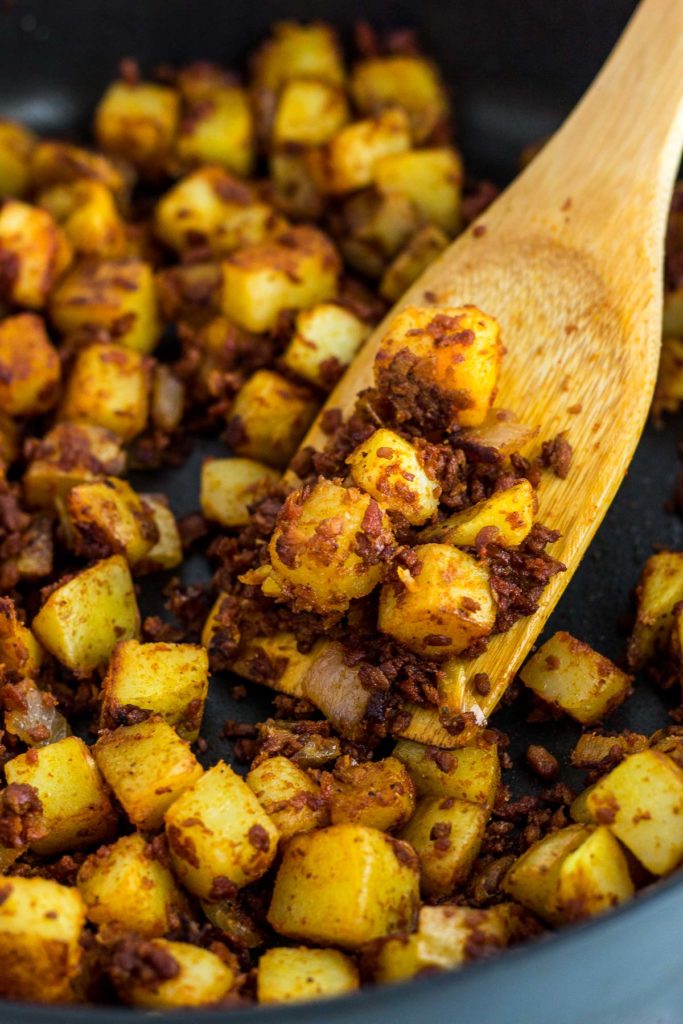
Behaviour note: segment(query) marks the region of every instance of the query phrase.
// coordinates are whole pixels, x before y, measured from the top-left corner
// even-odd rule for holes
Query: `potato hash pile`
[[[327,395],[390,306],[496,194],[492,185],[467,179],[451,136],[449,102],[438,72],[405,31],[383,39],[361,25],[350,65],[328,25],[279,24],[253,57],[245,82],[211,63],[161,69],[146,81],[128,59],[94,112],[96,150],[37,137],[19,123],[0,121],[0,695],[4,784],[0,797],[0,995],[40,1002],[122,1003],[148,1008],[269,1004],[328,996],[457,966],[612,907],[678,866],[683,856],[683,735],[677,725],[648,736],[606,733],[599,723],[630,694],[634,677],[567,633],[556,633],[520,673],[537,716],[570,715],[584,727],[571,762],[586,771],[588,788],[576,795],[560,780],[558,759],[537,743],[526,750],[541,793],[514,798],[500,773],[511,766],[507,737],[486,723],[502,692],[494,679],[466,668],[492,637],[535,611],[547,581],[564,568],[549,550],[559,534],[537,520],[536,493],[546,474],[571,475],[572,448],[564,435],[549,439],[493,403],[504,348],[494,310],[436,307],[430,294],[385,322],[372,380],[348,418],[329,406],[322,415],[324,445],[301,446]],[[683,660],[683,553],[661,551],[644,569],[628,666],[678,680]],[[225,669],[245,680],[211,679],[241,700],[254,683],[279,691],[266,722],[225,722],[237,770],[210,753],[201,728],[211,673]],[[204,461],[196,512],[178,519],[164,494],[133,489],[127,471],[181,467],[199,437],[224,443],[224,456]],[[680,192],[670,230],[668,342],[657,396],[660,414],[682,398]],[[188,553],[208,560],[208,583],[183,585],[178,577]],[[163,589],[169,616],[141,615],[140,602]]]

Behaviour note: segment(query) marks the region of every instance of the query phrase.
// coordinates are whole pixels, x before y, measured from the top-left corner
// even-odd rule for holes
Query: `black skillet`
[[[347,31],[357,18],[366,18],[379,27],[415,26],[427,51],[436,57],[453,88],[461,141],[469,169],[505,184],[515,173],[519,151],[525,144],[553,131],[591,81],[634,7],[633,0],[351,0],[337,6],[314,0],[3,0],[0,10],[0,114],[15,117],[52,136],[86,137],[92,109],[122,55],[136,56],[147,70],[162,61],[179,63],[202,56],[238,66],[274,20],[325,18]],[[675,878],[604,919],[566,930],[563,934],[456,973],[320,1004],[279,1009],[152,1014],[157,1022],[231,1020],[237,1022],[392,1024],[457,1022],[461,1024],[681,1024],[683,1020],[683,880]],[[683,522],[663,510],[676,480],[679,422],[659,431],[648,426],[633,462],[632,468],[585,559],[552,618],[549,630],[568,629],[612,658],[622,654],[625,639],[617,627],[642,564],[656,544],[683,547]],[[537,738],[561,756],[569,751],[579,731],[569,724],[528,725],[516,710],[500,712],[493,722],[510,733],[516,766],[507,780],[520,789],[533,789],[534,782],[520,763],[526,745]],[[0,1024],[106,1024],[142,1018],[125,1009],[56,1008],[0,1003]],[[218,737],[226,717],[258,719],[268,714],[269,696],[254,687],[247,703],[232,704],[222,679],[213,684],[204,730],[212,758],[230,756],[229,744]],[[662,697],[641,680],[634,696],[609,724],[647,732],[667,723],[667,707]],[[196,507],[199,452],[182,472],[168,476],[168,492],[177,515]],[[164,472],[142,478],[147,490],[167,489]],[[188,573],[202,575],[202,565],[189,565]]]

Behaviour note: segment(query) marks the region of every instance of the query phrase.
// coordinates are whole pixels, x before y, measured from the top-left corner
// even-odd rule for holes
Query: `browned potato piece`
[[[18,197],[22,196],[28,187],[31,175],[31,158],[36,142],[34,134],[24,126],[16,122],[5,119],[0,119],[0,195]]]
[[[323,145],[345,125],[349,118],[348,105],[343,91],[334,85],[320,80],[291,78],[284,86],[280,94],[273,124],[272,141],[275,147],[302,147]]]
[[[531,846],[512,864],[503,881],[503,888],[512,898],[549,923],[558,924],[562,922],[563,913],[559,906],[559,877],[562,864],[566,857],[579,847],[590,836],[590,829],[579,823],[549,833]]]
[[[274,152],[270,159],[269,170],[273,188],[272,199],[276,207],[286,215],[298,219],[309,219],[316,220],[321,216],[323,208],[323,196],[312,172],[305,152]]]
[[[106,477],[100,481],[78,484],[70,490],[66,499],[65,514],[65,523],[70,544],[76,552],[86,557],[94,558],[117,554],[123,555],[132,566],[149,553],[160,537],[150,510],[127,482],[114,477]]]
[[[298,650],[297,639],[293,633],[281,631],[269,636],[257,636],[244,641],[240,646],[231,666],[233,671],[247,679],[297,697],[304,696],[303,681],[324,640],[319,641],[310,652],[303,653]],[[215,630],[215,624],[209,616],[201,641],[209,648],[209,654],[211,658],[210,644]]]
[[[409,820],[415,809],[415,791],[411,778],[402,764],[391,756],[374,762],[356,763],[347,755],[336,761],[334,771],[323,776],[322,791],[329,805],[332,824],[351,823],[364,825],[386,831],[402,826]]]
[[[32,182],[37,191],[59,184],[67,184],[84,180],[94,181],[103,185],[119,200],[124,201],[134,176],[133,169],[121,161],[113,161],[102,154],[59,140],[40,140],[36,145],[31,158],[31,172]]]
[[[393,757],[404,764],[413,782],[418,796],[454,797],[490,807],[493,805],[500,781],[500,765],[497,746],[482,739],[475,744],[461,747],[456,750],[447,751],[401,738],[394,748]]]
[[[52,508],[58,498],[64,500],[72,486],[107,475],[119,475],[125,470],[125,458],[119,439],[112,432],[93,424],[60,423],[47,432],[41,440],[31,442],[30,462],[23,479],[24,496],[29,507]]]
[[[661,551],[648,559],[641,575],[637,589],[638,607],[636,620],[628,648],[629,666],[633,669],[639,669],[659,650],[667,645],[673,625],[673,612],[677,603],[683,600],[683,552]]]
[[[278,91],[291,78],[316,79],[338,85],[344,83],[345,75],[342,57],[334,32],[328,25],[321,23],[302,25],[291,22],[282,22],[274,26],[270,37],[256,53],[253,68],[255,85],[266,90]]]
[[[234,458],[208,459],[202,464],[200,486],[200,504],[204,517],[228,527],[247,525],[250,518],[249,507],[257,503],[280,478],[280,472],[252,459]]]
[[[367,277],[378,278],[383,274],[387,263],[405,246],[420,228],[422,220],[412,202],[399,194],[381,195],[374,189],[366,189],[354,194],[346,200],[343,206],[343,222],[346,229],[339,240],[340,248],[346,261],[353,269]]]
[[[0,257],[5,267],[12,269],[3,273],[2,286],[2,295],[14,304],[34,309],[42,308],[52,287],[71,261],[72,249],[66,237],[53,218],[47,211],[14,199],[8,199],[0,210]]]
[[[305,1001],[339,995],[356,990],[359,986],[358,972],[352,961],[338,950],[328,949],[312,949],[305,947],[271,947],[261,957],[258,964],[257,985],[257,999],[260,1004],[276,1004]]]
[[[228,436],[231,446],[236,454],[283,469],[292,458],[319,408],[319,401],[312,391],[305,386],[294,383],[278,373],[267,369],[262,369],[253,374],[240,389],[233,404],[228,422]]]
[[[262,762],[251,770],[246,778],[246,782],[278,829],[282,840],[286,840],[295,834],[322,827],[328,823],[328,812],[319,786],[308,773],[284,756],[275,756]]]
[[[378,628],[418,653],[426,656],[444,658],[461,653],[476,639],[490,634],[496,619],[496,605],[490,585],[488,568],[469,554],[443,544],[425,544],[414,549],[416,564],[411,569],[399,567],[393,580],[384,584],[380,598]]]
[[[401,837],[414,848],[419,858],[422,890],[427,896],[446,896],[451,894],[456,887],[466,880],[472,865],[478,855],[489,815],[489,808],[452,797],[423,797],[418,801],[415,813],[401,833]]]
[[[181,164],[186,167],[198,165],[213,164],[245,177],[251,170],[255,150],[253,115],[246,90],[238,86],[229,84],[213,85],[203,95],[201,90],[189,101],[187,109],[181,121],[176,141],[175,153]]]
[[[428,224],[415,233],[386,269],[383,274],[379,287],[380,294],[391,302],[396,302],[431,264],[448,246],[448,237],[433,224]]]
[[[43,806],[43,820],[47,833],[45,837],[32,843],[32,849],[39,854],[52,855],[94,845],[111,839],[116,831],[117,817],[96,764],[88,749],[81,739],[70,736],[61,740],[16,756],[5,765],[5,773],[8,784],[26,784],[34,787]]]
[[[0,663],[7,671],[18,674],[23,678],[36,676],[44,659],[42,649],[30,629],[19,620],[14,601],[9,597],[0,596]]]
[[[633,679],[587,645],[561,630],[548,640],[527,662],[520,671],[520,676],[524,684],[547,703],[563,710],[583,724],[592,724],[603,718],[627,697],[630,692]]]
[[[149,363],[142,355],[118,344],[95,343],[80,351],[67,382],[60,412],[61,418],[68,421],[94,424],[110,430],[124,441],[129,441],[144,430],[147,423],[149,398]]]
[[[502,352],[499,326],[494,319],[473,306],[440,309],[409,307],[401,311],[391,322],[375,358],[375,380],[378,388],[392,400],[399,418],[414,420],[425,427],[446,428],[452,425],[467,427],[482,424],[494,397]],[[425,408],[419,400],[428,394],[432,397]]]
[[[351,311],[332,303],[321,303],[309,309],[303,310],[297,315],[295,332],[283,357],[285,364],[298,375],[327,391],[332,387],[370,333],[370,327]]]
[[[399,106],[408,114],[413,137],[417,143],[425,141],[435,129],[446,121],[449,112],[446,94],[435,66],[424,57],[407,54],[392,54],[387,56],[373,57],[359,62],[354,69],[350,84],[354,102],[363,113],[374,113],[388,106]]]
[[[463,178],[462,162],[455,150],[446,147],[431,149],[421,149],[384,157],[375,164],[374,175],[377,189],[383,194],[404,196],[410,200],[425,220],[439,227],[450,237],[454,236],[460,227],[461,186]]]
[[[110,85],[98,106],[95,115],[95,131],[98,143],[105,151],[123,157],[135,166],[145,176],[157,178],[162,171],[170,153],[178,127],[179,107],[179,97],[175,90],[164,86],[150,83],[117,81]]]
[[[27,1000],[31,1002],[48,1003],[68,1002],[71,998],[71,982],[78,972],[83,952],[80,940],[85,918],[85,909],[78,891],[52,880],[36,877],[29,878],[8,876],[2,880],[4,898],[0,906],[0,957],[4,965],[0,977],[0,994],[3,998]]]
[[[231,967],[212,951],[190,943],[173,941],[157,938],[150,943],[157,948],[165,965],[174,967],[164,976],[147,981],[130,978],[119,982],[119,994],[125,1002],[148,1009],[183,1009],[194,1006],[211,1006],[220,1002],[234,987],[235,975]]]
[[[193,326],[201,326],[212,320],[219,313],[222,276],[220,264],[211,262],[201,262],[173,266],[159,270],[156,274],[155,278],[160,314],[164,322],[170,323],[182,320]]]
[[[109,189],[100,182],[85,179],[67,183],[57,184],[41,192],[37,199],[38,204],[52,215],[63,230],[68,240],[77,254],[105,258],[116,258],[125,254],[127,246],[126,227],[118,212],[114,198]]]
[[[335,194],[344,194],[370,185],[375,180],[377,165],[382,158],[407,151],[410,147],[410,135],[407,117],[401,109],[395,107],[380,113],[375,117],[353,122],[340,130],[329,142],[323,151],[311,151],[310,156],[313,162],[309,162],[316,181],[324,191]]]
[[[630,899],[634,894],[634,887],[625,856],[618,842],[607,827],[600,826],[575,850],[565,857],[560,867],[558,889],[558,907],[565,921],[575,921],[600,914]]]
[[[26,313],[8,317],[0,322],[0,409],[9,416],[32,416],[45,412],[55,403],[61,374],[59,356],[48,337],[41,316]]]
[[[418,448],[393,431],[379,427],[369,438],[358,446],[347,459],[354,482],[361,488],[373,496],[384,509],[401,513],[411,525],[421,525],[436,515],[441,488],[435,479],[431,476]]]
[[[481,531],[487,528],[490,544],[492,528],[496,531],[492,538],[493,542],[507,547],[515,547],[522,543],[532,528],[537,507],[537,499],[533,488],[527,479],[522,479],[509,488],[495,493],[491,497],[449,517],[420,533],[419,541],[446,543],[462,547],[475,546]]]
[[[158,532],[158,539],[142,561],[136,565],[136,571],[138,575],[145,573],[174,568],[182,563],[182,545],[177,523],[174,515],[164,494],[141,494],[140,497],[150,510]]]
[[[342,824],[295,836],[285,845],[282,862],[277,874],[268,916],[269,923],[279,934],[317,944],[331,944],[349,949],[355,949],[377,938],[411,928],[418,904],[418,871],[416,859],[409,846],[374,829],[355,824]]]

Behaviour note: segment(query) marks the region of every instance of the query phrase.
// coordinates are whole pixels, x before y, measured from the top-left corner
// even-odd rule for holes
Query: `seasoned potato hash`
[[[0,997],[50,1003],[118,1003],[148,1009],[281,1003],[321,998],[456,967],[615,907],[683,862],[683,728],[676,724],[649,735],[607,732],[603,721],[632,693],[635,673],[645,669],[670,687],[683,679],[683,553],[659,550],[644,567],[626,659],[617,665],[565,631],[544,639],[504,699],[524,702],[531,722],[568,716],[577,724],[571,766],[586,773],[583,791],[561,781],[562,760],[535,739],[523,753],[528,791],[510,788],[510,740],[487,720],[503,695],[500,681],[468,668],[492,638],[536,611],[547,583],[565,567],[551,554],[559,533],[538,519],[538,492],[551,472],[571,484],[572,446],[564,432],[549,438],[496,403],[497,383],[515,328],[474,305],[439,307],[431,294],[385,319],[391,305],[490,201],[496,189],[469,176],[453,140],[449,97],[438,70],[406,31],[383,37],[360,25],[354,52],[345,55],[330,25],[283,23],[257,48],[245,78],[205,61],[144,76],[128,59],[94,111],[94,148],[37,136],[23,125],[0,120],[0,760]],[[669,229],[664,351],[654,410],[660,418],[683,400],[683,191],[678,187]],[[346,415],[325,400],[380,322],[384,321],[371,382]],[[217,696],[239,701],[264,686],[275,692],[267,719],[228,719],[216,739]],[[182,516],[163,490],[195,448],[203,459]],[[322,407],[323,445],[303,441]]]

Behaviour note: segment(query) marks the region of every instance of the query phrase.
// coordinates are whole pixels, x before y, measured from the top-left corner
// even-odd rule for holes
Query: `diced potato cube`
[[[222,280],[220,264],[209,262],[182,264],[161,269],[155,277],[160,313],[164,322],[171,323],[182,320],[193,326],[200,326],[212,320],[219,311]]]
[[[421,888],[427,896],[449,896],[455,888],[466,880],[472,865],[478,855],[489,815],[489,810],[485,807],[452,797],[423,797],[418,801],[415,813],[401,833],[401,837],[415,849],[420,862]]]
[[[303,78],[289,80],[284,86],[279,97],[273,125],[272,141],[276,147],[317,146],[326,143],[345,125],[349,118],[348,104],[341,88],[323,81]]]
[[[283,310],[299,309],[336,298],[340,263],[337,252],[327,236],[311,226],[300,226],[278,234],[272,239],[258,244],[246,246],[231,254],[222,264],[223,274],[222,310],[227,317],[248,330],[261,332],[274,328]]]
[[[337,950],[329,949],[312,949],[305,947],[271,947],[259,959],[257,978],[257,999],[260,1004],[275,1004],[305,1001],[344,994],[356,990],[359,986],[358,972],[352,961],[345,955]]]
[[[0,409],[9,416],[31,416],[46,412],[55,403],[61,375],[59,355],[49,339],[41,317],[34,314],[26,313],[8,317],[0,322]]]
[[[0,662],[6,671],[16,674],[23,678],[37,675],[43,660],[42,648],[29,628],[19,620],[14,601],[9,597],[0,596]]]
[[[403,765],[392,756],[373,762],[355,763],[348,755],[336,760],[334,772],[323,775],[322,786],[323,793],[329,805],[332,824],[351,823],[364,825],[386,831],[405,825],[415,811],[415,791],[411,778]]]
[[[249,507],[257,503],[280,478],[279,472],[263,464],[250,459],[234,458],[210,459],[204,462],[201,470],[200,493],[200,506],[204,517],[227,527],[247,525],[250,517]]]
[[[32,623],[32,629],[43,646],[76,675],[85,676],[106,665],[118,641],[135,637],[139,632],[140,618],[129,568],[124,558],[116,555],[93,564],[53,590]]]
[[[233,671],[244,678],[298,698],[304,696],[302,684],[318,652],[321,641],[309,652],[303,653],[298,650],[296,636],[292,633],[282,631],[272,635],[251,638],[242,643],[231,665]],[[203,635],[202,642],[206,644],[206,639]]]
[[[353,269],[367,277],[378,278],[383,274],[387,261],[393,258],[404,247],[420,228],[422,221],[414,205],[406,197],[396,194],[383,196],[372,189],[366,189],[348,198],[343,207],[343,223],[346,229],[339,241],[340,248],[347,262]]]
[[[435,66],[423,57],[401,54],[386,55],[360,61],[353,70],[350,85],[354,102],[363,113],[372,114],[388,106],[400,106],[409,116],[412,135],[416,142],[424,142],[435,129],[446,121],[449,112],[446,94]]]
[[[416,564],[412,569],[399,567],[393,580],[384,584],[380,597],[378,628],[417,653],[426,656],[444,658],[461,653],[475,640],[491,633],[496,619],[496,604],[491,590],[489,572],[485,565],[466,553],[443,544],[426,544],[415,548]]]
[[[650,872],[657,875],[667,874],[677,866],[683,856],[683,771],[669,756],[654,750],[646,750],[628,757],[596,784],[586,799],[586,808],[596,822],[607,826]]]
[[[175,90],[165,86],[143,82],[132,83],[117,81],[110,85],[98,106],[95,115],[95,132],[99,146],[106,151],[123,157],[129,161],[146,176],[157,177],[162,172],[172,147],[178,126],[179,110],[179,96]]]
[[[410,147],[410,133],[408,119],[400,108],[391,108],[371,118],[354,122],[341,129],[328,143],[318,166],[314,163],[312,168],[324,190],[334,194],[342,194],[369,186],[375,180],[378,162],[384,157],[406,152]],[[314,150],[311,155],[315,159],[317,155]]]
[[[66,237],[48,211],[10,198],[0,208],[0,258],[5,269],[2,278],[2,290],[4,297],[14,304],[34,309],[42,308],[52,287],[71,261],[72,251]]]
[[[158,539],[142,561],[136,564],[136,571],[138,575],[143,573],[174,568],[181,564],[183,556],[181,539],[175,517],[169,506],[165,495],[144,493],[139,496],[150,511],[158,534]]]
[[[148,1009],[183,1009],[194,1006],[210,1006],[218,1003],[234,988],[235,978],[233,970],[214,952],[193,944],[156,938],[149,944],[164,954],[164,963],[170,958],[175,964],[176,971],[171,976],[147,982],[139,978],[132,978],[125,983],[119,981],[119,994],[125,1002]]]
[[[283,356],[284,363],[299,376],[327,390],[331,389],[370,333],[370,327],[349,310],[333,303],[322,303],[297,314],[295,332]]]
[[[204,899],[214,899],[221,895],[221,886],[225,879],[240,888],[265,874],[276,856],[279,835],[277,829],[247,784],[223,761],[212,767],[171,806],[166,814],[166,832],[175,873],[191,892]]]
[[[379,287],[380,294],[390,302],[395,303],[448,246],[448,237],[433,224],[428,224],[417,231],[386,269],[382,277]]]
[[[408,846],[374,829],[355,824],[342,824],[295,836],[285,845],[282,862],[278,871],[267,919],[275,931],[291,938],[355,949],[374,939],[411,928],[418,905],[418,869],[416,859]]]
[[[155,232],[169,246],[181,252],[199,245],[208,246],[214,256],[224,255],[240,247],[261,243],[283,227],[283,221],[268,204],[260,200],[251,186],[235,178],[220,167],[203,167],[184,178],[160,199],[155,209]]]
[[[509,547],[515,547],[522,543],[532,528],[537,507],[536,493],[528,480],[522,479],[509,488],[494,493],[491,497],[445,519],[421,533],[419,539],[429,542],[433,541],[450,544],[460,547],[472,547],[476,545],[477,539],[482,530],[487,529],[487,542]]]
[[[91,423],[110,430],[124,441],[129,441],[144,430],[147,423],[149,396],[149,364],[141,354],[119,344],[95,343],[79,352],[67,382],[61,408],[61,418],[68,421]]]
[[[389,519],[372,497],[353,487],[346,488],[322,477],[311,490],[295,491],[289,495],[279,514],[269,545],[272,573],[264,585],[266,589],[275,584],[294,608],[325,614],[345,611],[352,599],[365,596],[380,582],[383,570],[381,561],[370,553],[389,548],[394,541]]]
[[[296,452],[300,442],[318,411],[319,403],[315,395],[306,387],[292,382],[278,373],[264,368],[255,372],[240,389],[233,404],[228,425],[228,439],[236,454],[280,468],[284,468]]]
[[[161,716],[169,725],[173,726],[181,737],[191,742],[198,737],[208,690],[208,657],[205,649],[197,645],[185,643],[140,643],[136,640],[127,640],[115,647],[102,684],[100,727],[107,730],[128,722],[130,715],[142,710]]]
[[[67,335],[77,333],[93,337],[105,330],[114,342],[137,353],[149,353],[156,345],[162,331],[158,314],[154,278],[151,265],[135,258],[105,261],[87,261],[79,263],[60,283],[52,293],[50,301],[50,314],[57,328]]]
[[[143,837],[138,832],[118,839],[113,845],[103,847],[86,859],[78,871],[77,887],[86,905],[88,920],[97,925],[115,924],[146,937],[162,935],[178,927],[180,910],[184,908],[184,900],[169,869],[156,857]]]
[[[627,862],[618,842],[607,827],[601,826],[596,829],[577,849],[566,856],[560,865],[558,895],[558,905],[565,920],[574,921],[597,915],[626,901],[634,895],[634,886],[630,876]]]
[[[242,176],[249,175],[254,157],[254,133],[253,116],[247,94],[243,88],[236,86],[222,86],[212,89],[207,95],[191,101],[181,122],[176,142],[176,155],[184,166],[211,164],[218,166]]]
[[[245,780],[277,828],[283,841],[295,834],[322,827],[328,823],[328,812],[318,784],[301,768],[284,756],[276,756],[263,761],[249,772]]]
[[[272,188],[272,200],[278,209],[288,216],[299,219],[317,220],[321,216],[323,208],[323,197],[311,170],[306,152],[287,152],[276,152],[271,155],[269,169]]]
[[[19,123],[5,119],[0,119],[0,195],[18,197],[22,196],[27,189],[31,179],[31,156],[36,143],[35,137],[31,131]]]
[[[548,640],[529,660],[520,671],[520,676],[525,685],[547,703],[563,710],[583,724],[591,724],[603,718],[629,695],[633,680],[610,661],[596,652],[588,645],[561,630]]]
[[[187,742],[180,738],[173,728],[158,715],[134,725],[122,726],[102,734],[93,749],[97,765],[133,824],[143,830],[156,830],[162,825],[165,812],[184,791],[201,777],[203,771]]]
[[[29,507],[52,508],[58,498],[64,500],[72,486],[106,475],[119,475],[125,470],[125,459],[119,439],[111,432],[97,425],[60,423],[47,432],[39,442],[32,442],[31,459],[23,479],[24,496]]]
[[[566,857],[579,847],[590,835],[590,829],[580,824],[574,824],[550,833],[535,843],[515,861],[504,878],[503,888],[512,898],[549,923],[558,925],[563,919],[563,913],[559,905],[559,882],[561,867]]]
[[[385,428],[378,428],[369,438],[358,446],[347,459],[352,477],[357,486],[374,497],[384,509],[401,513],[411,525],[421,525],[436,515],[441,488],[437,481],[430,474],[416,447],[395,432]]]
[[[456,234],[460,226],[461,187],[463,178],[462,162],[455,150],[445,147],[436,149],[423,149],[384,157],[375,164],[374,175],[376,186],[380,192],[387,195],[396,194],[408,197],[425,219],[439,227],[451,237]]]
[[[84,179],[73,182],[54,185],[38,195],[37,203],[53,216],[62,229],[76,253],[105,259],[119,257],[125,253],[127,245],[125,225],[119,214],[112,194],[106,186],[96,181]]]
[[[19,999],[42,1003],[69,1002],[71,995],[71,982],[78,972],[83,952],[80,940],[85,918],[83,901],[77,891],[50,879],[6,876],[2,880],[3,900],[0,906],[0,957],[4,965],[0,977],[0,996],[9,999]]]
[[[634,669],[639,669],[659,650],[667,644],[673,624],[674,605],[683,600],[683,552],[661,551],[648,559],[640,578],[637,589],[638,607],[636,620],[628,648],[629,666]]]
[[[302,25],[291,22],[283,22],[274,26],[271,37],[262,45],[256,55],[253,68],[256,87],[277,91],[291,78],[305,78],[316,79],[334,84],[343,84],[345,77],[342,57],[334,32],[328,25],[320,23]]]
[[[103,185],[121,201],[125,201],[134,175],[133,169],[120,161],[113,161],[101,154],[63,141],[53,140],[40,140],[33,150],[31,160],[31,172],[32,182],[37,191],[59,184],[66,184],[86,180],[98,182]]]
[[[493,805],[500,781],[500,764],[496,745],[481,741],[474,745],[461,747],[456,750],[446,751],[401,738],[393,750],[393,756],[407,768],[418,796],[453,797],[489,807]]]
[[[159,538],[152,513],[126,481],[113,477],[106,477],[100,481],[77,484],[68,492],[65,509],[67,533],[70,545],[79,554],[85,557],[94,558],[117,554],[122,554],[132,566],[146,556]]]
[[[380,345],[375,361],[375,378],[377,386],[393,403],[400,419],[412,419],[427,427],[443,429],[453,425],[475,426],[483,422],[494,397],[502,352],[499,326],[494,319],[473,306],[440,309],[408,307],[395,317]],[[430,393],[431,400],[424,409],[419,398]]]
[[[43,819],[47,835],[31,844],[31,848],[38,854],[52,855],[93,845],[110,839],[116,832],[117,817],[96,764],[88,748],[80,738],[70,736],[61,740],[16,756],[4,766],[7,783],[27,784],[35,788],[43,808]]]

